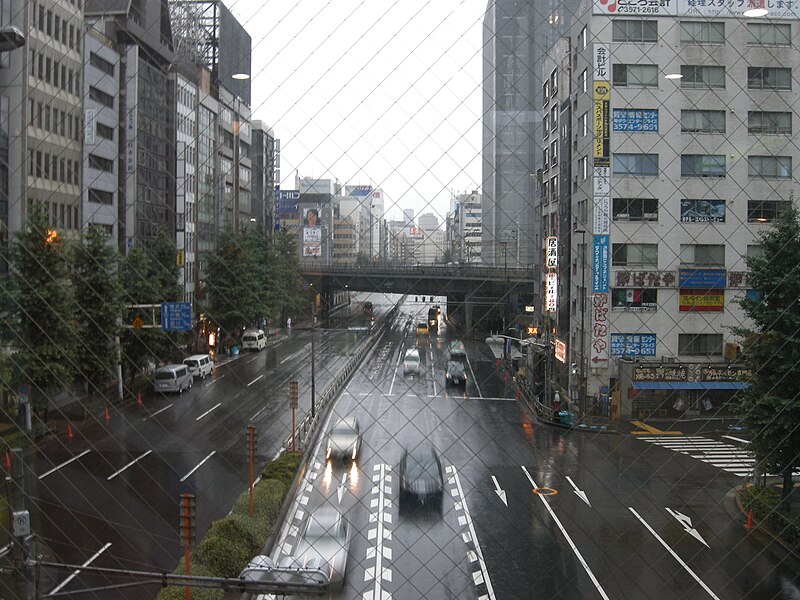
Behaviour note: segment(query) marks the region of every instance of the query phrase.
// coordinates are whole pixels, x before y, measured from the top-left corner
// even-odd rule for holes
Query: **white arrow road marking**
[[[562,533],[589,577],[604,600],[609,600],[609,598],[591,570],[564,527],[552,509],[544,495],[538,494],[537,495],[547,510]],[[521,467],[534,489],[539,488],[524,465]]]
[[[574,493],[581,499],[591,508],[591,505],[585,492],[579,489],[572,479],[568,475],[566,478],[570,484],[574,489]]]
[[[648,530],[660,543],[702,587],[710,596],[716,600],[721,600],[692,570],[677,554],[652,528],[631,506],[629,509]]]
[[[684,530],[707,547],[709,546],[698,531],[692,526],[692,522],[690,517],[679,512],[673,510],[668,507],[664,508],[680,523]]]
[[[80,569],[76,570],[57,586],[46,595],[51,596],[55,594],[65,587],[74,578],[81,573]],[[108,542],[82,565],[84,568],[90,564],[106,550],[112,545],[111,542]]]
[[[346,471],[343,475],[341,484],[338,489],[337,492],[338,499],[338,503],[341,504],[342,499],[346,489],[347,473]]]
[[[495,476],[490,476],[494,484],[496,493],[506,506],[507,508],[508,506],[506,492],[500,488],[499,484]]]

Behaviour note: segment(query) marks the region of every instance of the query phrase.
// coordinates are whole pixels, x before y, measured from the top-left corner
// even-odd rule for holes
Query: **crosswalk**
[[[749,451],[711,438],[700,436],[643,436],[638,439],[699,460],[741,477],[752,476],[755,465],[755,459]]]

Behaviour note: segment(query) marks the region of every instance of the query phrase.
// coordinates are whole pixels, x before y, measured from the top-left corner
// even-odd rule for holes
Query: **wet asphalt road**
[[[179,501],[181,493],[196,494],[198,540],[213,521],[227,514],[236,498],[247,489],[246,425],[257,426],[258,442],[255,472],[278,452],[291,427],[288,393],[290,380],[299,380],[299,417],[310,408],[310,331],[296,329],[261,352],[244,354],[216,368],[210,379],[195,379],[193,388],[180,395],[144,395],[141,411],[134,403],[110,412],[109,422],[101,418],[77,426],[73,441],[61,436],[42,442],[26,454],[26,475],[33,529],[44,543],[37,548],[46,560],[78,565],[93,558],[92,566],[139,570],[172,570],[183,553],[178,541]],[[366,336],[365,331],[347,331],[346,325],[365,326],[359,303],[352,302],[352,318],[332,322],[333,329],[318,332],[316,386],[318,395],[348,360],[351,352]],[[159,588],[154,585],[86,593],[78,590],[131,581],[83,572],[59,589],[78,599],[153,597]],[[68,570],[51,570],[44,572],[41,592],[53,591],[72,574]],[[391,308],[385,298],[374,300],[377,315]],[[2,579],[0,597],[11,596],[7,577]]]
[[[518,402],[485,343],[468,339],[469,380],[465,389],[444,387],[447,342],[458,336],[443,323],[437,335],[417,337],[413,326],[425,317],[428,306],[407,302],[394,330],[375,349],[333,409],[328,425],[339,416],[356,415],[363,433],[363,446],[356,465],[325,462],[324,435],[311,458],[305,484],[292,506],[272,557],[278,559],[293,552],[298,530],[311,511],[328,502],[345,512],[354,529],[344,590],[330,595],[336,598],[465,598],[488,599],[537,598],[688,599],[705,598],[800,599],[800,576],[777,555],[745,533],[742,518],[734,512],[730,491],[742,483],[742,478],[669,445],[646,443],[638,437],[604,433],[570,432],[537,424]],[[430,508],[419,511],[400,509],[397,469],[402,449],[433,444],[446,471],[442,509]],[[412,346],[421,349],[423,375],[402,375],[402,356]]]

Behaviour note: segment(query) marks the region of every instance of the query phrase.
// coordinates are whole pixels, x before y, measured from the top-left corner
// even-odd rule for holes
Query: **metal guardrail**
[[[320,420],[320,416],[330,401],[336,397],[360,364],[367,352],[374,347],[374,342],[394,320],[402,302],[402,298],[388,313],[385,318],[381,320],[379,325],[364,341],[353,354],[345,366],[317,397],[315,415],[313,419],[310,412],[306,413],[296,427],[295,431],[290,433],[284,441],[284,448],[288,451],[292,449],[293,438],[295,442],[294,449],[303,451],[307,440],[313,438],[315,428]]]

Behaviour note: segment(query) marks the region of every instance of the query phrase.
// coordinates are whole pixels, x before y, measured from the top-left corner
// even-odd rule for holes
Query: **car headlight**
[[[358,445],[354,444],[352,454],[352,459],[355,460],[357,452],[357,446]]]
[[[328,446],[327,449],[326,455],[326,459],[330,458],[332,450],[330,446]]]

